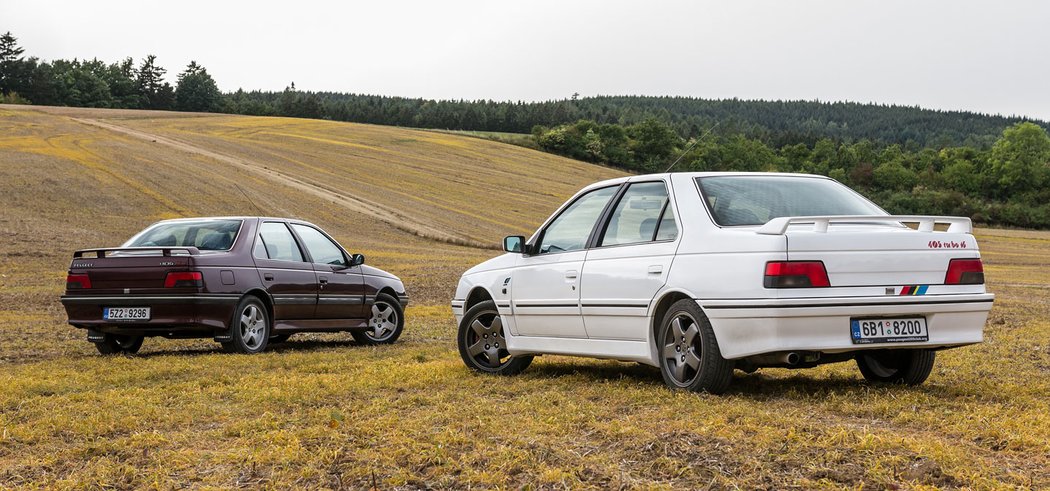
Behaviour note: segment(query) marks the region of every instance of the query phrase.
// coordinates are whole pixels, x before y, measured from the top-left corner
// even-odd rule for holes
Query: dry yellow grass
[[[460,272],[497,251],[451,243],[494,243],[507,233],[528,232],[577,187],[618,172],[474,138],[401,129],[304,120],[125,111],[50,109],[44,111],[0,106],[0,440],[0,488],[225,488],[498,487],[878,488],[1050,488],[1050,308],[1050,232],[979,230],[991,290],[999,295],[982,345],[943,352],[927,385],[916,388],[866,386],[851,363],[804,371],[768,370],[736,378],[732,392],[722,397],[669,392],[653,369],[614,362],[544,356],[519,378],[473,376],[457,358],[447,300]],[[153,220],[175,216],[258,213],[296,216],[319,223],[374,264],[403,276],[414,298],[405,335],[397,345],[378,348],[357,347],[344,335],[304,335],[259,356],[222,355],[210,341],[147,340],[140,357],[100,358],[79,332],[65,325],[58,299],[72,249],[118,243]],[[377,214],[377,210],[414,217],[451,235],[434,241]],[[337,198],[324,199],[317,188],[331,189]]]

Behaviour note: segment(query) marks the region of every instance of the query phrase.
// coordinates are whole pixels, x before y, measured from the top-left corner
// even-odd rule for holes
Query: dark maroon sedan
[[[146,336],[174,338],[215,338],[228,352],[259,353],[271,342],[282,342],[295,332],[349,331],[357,342],[365,344],[394,343],[404,327],[404,308],[408,300],[403,283],[395,276],[364,264],[363,255],[347,253],[337,242],[313,224],[291,219],[248,217],[171,219],[153,224],[118,248],[90,249],[75,251],[67,278],[66,294],[61,297],[72,326],[88,330],[88,338],[102,354],[137,352]]]

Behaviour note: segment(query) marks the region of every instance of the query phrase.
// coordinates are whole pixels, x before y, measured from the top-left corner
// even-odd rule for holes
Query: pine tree
[[[149,109],[168,109],[173,105],[174,95],[169,84],[163,81],[163,77],[167,70],[157,65],[155,55],[148,55],[139,67],[136,81],[139,95],[142,101],[142,107]]]
[[[0,37],[0,94],[7,96],[12,90],[17,88],[19,66],[23,61],[21,56],[24,50],[17,45],[17,39],[9,32],[7,32]]]
[[[182,111],[195,111],[214,112],[220,109],[222,96],[213,78],[207,73],[206,69],[192,60],[185,70],[179,74],[175,94],[175,109]]]

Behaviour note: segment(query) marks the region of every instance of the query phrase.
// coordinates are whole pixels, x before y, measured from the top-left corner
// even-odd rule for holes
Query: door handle
[[[578,276],[578,272],[575,270],[569,270],[571,271],[566,271],[565,276],[566,279],[576,279]]]
[[[319,281],[319,283],[323,285],[328,283],[329,281],[327,277],[320,277],[318,281]]]
[[[270,273],[264,273],[263,278],[264,276],[264,280],[269,281],[273,281],[274,279],[274,275]]]
[[[648,268],[648,273],[651,274],[661,274],[663,270],[663,266],[661,265],[650,265]]]

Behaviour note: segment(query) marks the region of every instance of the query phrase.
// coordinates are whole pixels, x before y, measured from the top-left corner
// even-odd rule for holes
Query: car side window
[[[678,229],[673,210],[671,210],[671,205],[669,201],[664,210],[663,215],[660,220],[656,237],[656,241],[673,240],[677,238],[678,233]]]
[[[621,198],[610,217],[599,246],[605,246],[644,243],[654,241],[661,235],[657,229],[665,229],[662,235],[673,234],[670,238],[674,238],[677,233],[672,213],[666,209],[668,204],[668,194],[664,182],[644,182],[631,184]],[[663,218],[665,213],[670,217],[670,222]],[[675,229],[672,233],[671,228]]]
[[[254,255],[260,258],[267,258],[277,260],[303,262],[304,258],[295,240],[290,231],[284,223],[276,222],[264,222],[260,227],[259,236],[255,246]]]
[[[318,230],[312,227],[298,224],[292,224],[292,227],[302,240],[314,263],[347,266],[346,259],[340,247]]]
[[[536,248],[539,254],[579,250],[585,247],[592,230],[602,212],[619,187],[616,185],[591,191],[579,197],[551,222],[544,231]]]

